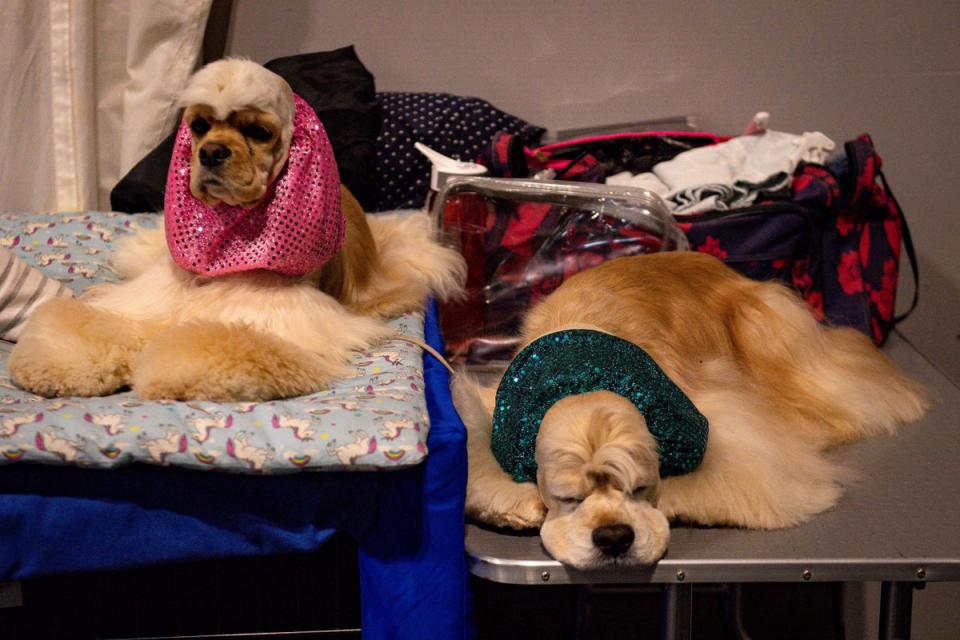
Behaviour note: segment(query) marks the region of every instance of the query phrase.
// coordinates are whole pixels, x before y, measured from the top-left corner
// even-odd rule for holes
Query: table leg
[[[738,640],[751,640],[749,635],[743,623],[742,612],[742,584],[738,583],[732,583],[725,586],[725,611],[726,621],[731,631]]]
[[[572,638],[579,639],[588,637],[589,624],[592,616],[592,600],[590,592],[589,594],[590,585],[578,585],[576,591],[576,608],[574,630]]]
[[[911,631],[913,584],[906,582],[883,582],[881,592],[881,603],[879,633],[880,640],[909,640]]]
[[[661,636],[662,640],[689,640],[692,636],[692,584],[670,584],[665,587],[662,602],[663,610]]]

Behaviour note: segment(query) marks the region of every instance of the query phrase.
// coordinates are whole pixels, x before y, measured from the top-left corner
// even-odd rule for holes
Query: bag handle
[[[883,172],[878,169],[876,173],[880,178],[886,192],[900,213],[900,217],[902,234],[902,239],[913,274],[914,285],[913,298],[910,306],[908,310],[901,314],[893,316],[893,325],[898,324],[909,316],[915,309],[918,303],[919,293],[919,281],[918,262],[914,246],[905,215],[889,185]]]

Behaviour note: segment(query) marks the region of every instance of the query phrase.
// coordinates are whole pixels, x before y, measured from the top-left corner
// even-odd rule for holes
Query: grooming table
[[[862,475],[846,490],[837,507],[796,528],[774,531],[754,531],[729,528],[674,527],[666,557],[652,567],[585,572],[564,566],[546,555],[538,536],[500,532],[470,524],[465,539],[471,573],[499,583],[534,585],[611,583],[664,585],[663,638],[691,638],[693,583],[796,582],[882,582],[880,638],[909,638],[913,587],[928,581],[960,581],[960,463],[960,390],[898,334],[892,334],[885,350],[906,372],[929,387],[935,397],[933,408],[922,422],[904,427],[896,436],[875,438],[837,449],[830,457]]]

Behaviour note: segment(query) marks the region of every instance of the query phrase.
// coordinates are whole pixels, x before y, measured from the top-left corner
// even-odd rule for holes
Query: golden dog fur
[[[8,362],[13,379],[23,388],[44,396],[104,395],[130,385],[144,399],[266,400],[312,393],[334,378],[350,375],[349,355],[394,335],[383,319],[421,308],[429,293],[444,298],[460,295],[466,267],[458,253],[438,245],[426,214],[367,216],[347,189],[341,187],[341,202],[347,223],[343,248],[322,268],[301,278],[254,270],[210,279],[178,268],[167,251],[163,228],[144,231],[120,244],[111,261],[126,280],[93,288],[79,300],[55,299],[35,310]],[[292,131],[293,99],[289,85],[281,78],[250,61],[229,59],[212,63],[194,75],[184,93],[185,118],[192,131],[191,192],[209,204],[256,205],[286,163]],[[231,150],[218,166],[203,166],[198,159],[201,149],[210,154],[222,146]]]
[[[865,336],[851,329],[818,326],[795,293],[780,284],[755,282],[738,275],[715,258],[697,253],[665,253],[614,260],[576,275],[528,313],[523,326],[523,345],[546,333],[569,328],[594,328],[629,340],[646,350],[710,421],[709,443],[701,466],[685,476],[659,478],[656,444],[641,414],[630,401],[606,391],[569,396],[547,411],[537,439],[538,483],[516,483],[499,468],[490,451],[490,419],[496,387],[481,387],[463,376],[454,381],[454,398],[468,427],[470,462],[467,509],[471,517],[500,526],[540,528],[545,547],[556,558],[579,568],[655,562],[665,551],[669,537],[668,520],[764,529],[794,526],[837,504],[845,471],[823,457],[823,450],[868,436],[893,432],[898,425],[920,419],[928,405],[923,389],[899,372]],[[623,532],[622,543],[612,555],[598,549],[597,532]]]

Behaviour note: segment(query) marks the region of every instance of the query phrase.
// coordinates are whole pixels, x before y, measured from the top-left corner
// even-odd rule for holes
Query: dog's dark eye
[[[578,505],[584,501],[584,498],[580,497],[576,497],[570,496],[568,497],[554,496],[557,501],[563,504],[568,505]]]
[[[648,486],[639,486],[632,491],[632,495],[635,497],[642,497],[649,488]]]
[[[252,124],[245,127],[241,130],[244,136],[259,141],[264,142],[269,140],[273,137],[273,133],[267,128],[257,124]]]
[[[209,122],[203,118],[197,117],[190,124],[190,129],[196,136],[200,137],[206,134],[210,130],[211,126]]]

